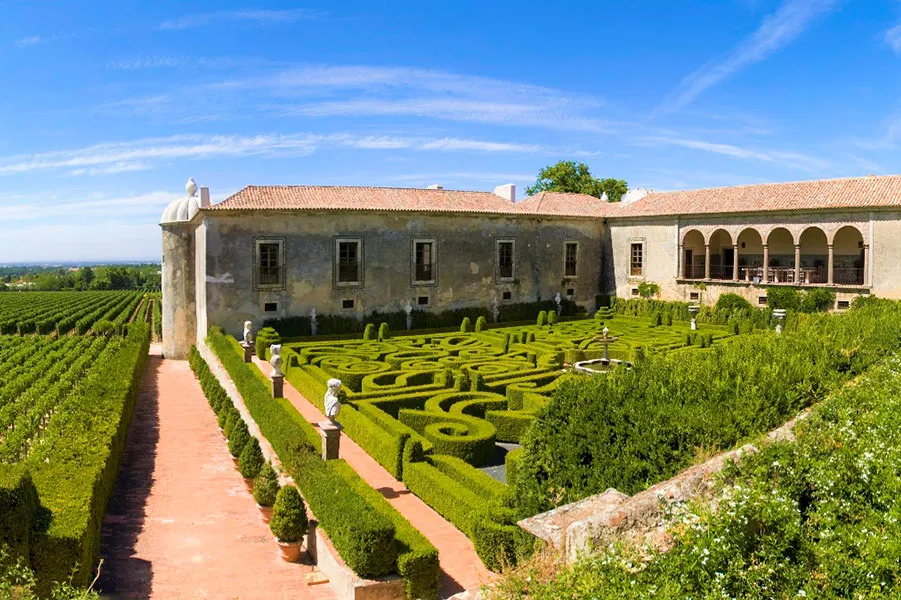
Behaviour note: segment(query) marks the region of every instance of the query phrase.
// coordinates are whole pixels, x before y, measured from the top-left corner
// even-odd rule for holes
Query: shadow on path
[[[115,485],[101,528],[101,556],[104,561],[97,587],[105,598],[146,598],[150,596],[153,571],[150,562],[136,557],[135,545],[143,529],[146,516],[146,502],[151,490],[159,436],[158,376],[162,363],[161,356],[151,355],[146,361],[140,389]]]

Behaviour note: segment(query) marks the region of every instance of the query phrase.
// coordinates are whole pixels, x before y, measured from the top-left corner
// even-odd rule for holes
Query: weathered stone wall
[[[221,326],[234,335],[240,334],[243,321],[308,314],[314,306],[319,314],[343,314],[361,317],[371,311],[400,311],[409,300],[417,309],[419,296],[429,297],[428,310],[437,311],[480,305],[488,307],[495,296],[502,305],[504,292],[510,292],[509,302],[526,302],[551,298],[572,288],[572,299],[592,311],[600,286],[603,224],[599,220],[585,219],[383,213],[282,213],[256,212],[206,214],[206,297],[208,324]],[[284,245],[285,283],[280,289],[262,290],[254,289],[254,248],[256,239],[281,240]],[[335,244],[337,237],[362,239],[363,283],[359,286],[342,287],[335,284]],[[412,280],[414,239],[431,238],[436,240],[437,282],[433,285],[414,285]],[[498,283],[495,272],[496,240],[515,240],[515,281]],[[578,277],[564,280],[564,241],[579,241]],[[344,299],[354,301],[353,309],[342,309]],[[276,303],[277,311],[264,311],[266,303]]]
[[[676,218],[628,220],[612,220],[608,223],[612,248],[616,296],[622,298],[638,297],[632,292],[642,281],[658,283],[661,287],[661,297],[667,299],[680,296],[676,280],[677,271],[678,227]],[[639,276],[631,276],[631,243],[643,243],[643,273]]]
[[[162,267],[162,314],[163,356],[172,359],[187,359],[191,345],[196,342],[197,316],[194,264],[195,255],[193,226],[186,224],[167,224],[162,227],[163,262]]]

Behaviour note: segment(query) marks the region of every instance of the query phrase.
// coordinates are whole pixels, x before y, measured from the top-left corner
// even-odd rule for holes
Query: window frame
[[[335,288],[345,288],[362,287],[364,282],[364,247],[362,238],[346,236],[342,236],[334,238],[333,253],[333,279]],[[340,265],[341,244],[356,244],[357,250],[356,255],[357,277],[356,281],[341,281],[341,263]]]
[[[512,238],[502,238],[495,241],[495,254],[494,258],[495,270],[495,275],[497,283],[506,283],[515,282],[516,278],[516,240]],[[510,244],[510,276],[502,276],[501,272],[500,255],[501,247],[506,244]]]
[[[252,276],[254,289],[260,291],[281,290],[285,289],[286,275],[285,238],[259,237],[253,238],[253,255]],[[278,245],[277,264],[278,276],[276,277],[277,281],[264,283],[262,281],[262,252],[261,248],[265,245]]]
[[[437,285],[438,279],[438,264],[437,239],[428,237],[419,237],[411,239],[411,283],[413,287],[422,286],[432,286]],[[431,259],[430,263],[431,275],[431,279],[418,279],[417,274],[417,246],[420,244],[431,244]]]
[[[563,278],[569,280],[577,280],[579,275],[580,251],[580,242],[576,240],[565,240],[563,244]],[[575,246],[575,253],[573,274],[571,275],[567,273],[567,252],[569,246]]]
[[[630,239],[629,270],[629,278],[645,278],[647,257],[646,248],[646,244],[644,239]],[[637,274],[635,271],[634,264],[635,250],[637,246],[640,254],[639,257],[640,261]]]

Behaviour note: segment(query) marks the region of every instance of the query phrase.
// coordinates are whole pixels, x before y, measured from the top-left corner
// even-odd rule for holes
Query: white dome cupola
[[[161,218],[161,224],[184,222],[190,221],[199,210],[200,206],[197,199],[196,195],[198,187],[193,178],[189,178],[185,188],[187,196],[178,199],[169,204],[164,211]]]

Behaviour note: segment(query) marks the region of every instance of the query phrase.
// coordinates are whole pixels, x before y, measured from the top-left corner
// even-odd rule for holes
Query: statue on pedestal
[[[253,344],[252,335],[252,321],[248,320],[244,322],[243,343],[249,346]]]
[[[273,369],[271,375],[273,377],[278,377],[283,376],[282,368],[283,360],[280,354],[281,344],[274,344],[270,346],[270,351],[271,357],[269,362]]]
[[[413,307],[410,301],[408,300],[404,309],[405,314],[406,312],[406,328],[408,331],[412,329],[412,315]]]
[[[494,322],[498,322],[499,313],[498,302],[496,295],[492,300],[492,313]]]
[[[339,395],[342,382],[338,379],[333,378],[328,380],[327,385],[328,388],[324,398],[325,415],[333,424],[341,409],[341,405],[339,399]]]
[[[311,335],[315,336],[317,333],[317,312],[314,306],[309,313],[311,330]]]
[[[554,298],[554,301],[556,305],[556,310],[558,317],[561,316],[562,312],[562,299],[560,294],[561,293],[557,292]]]

